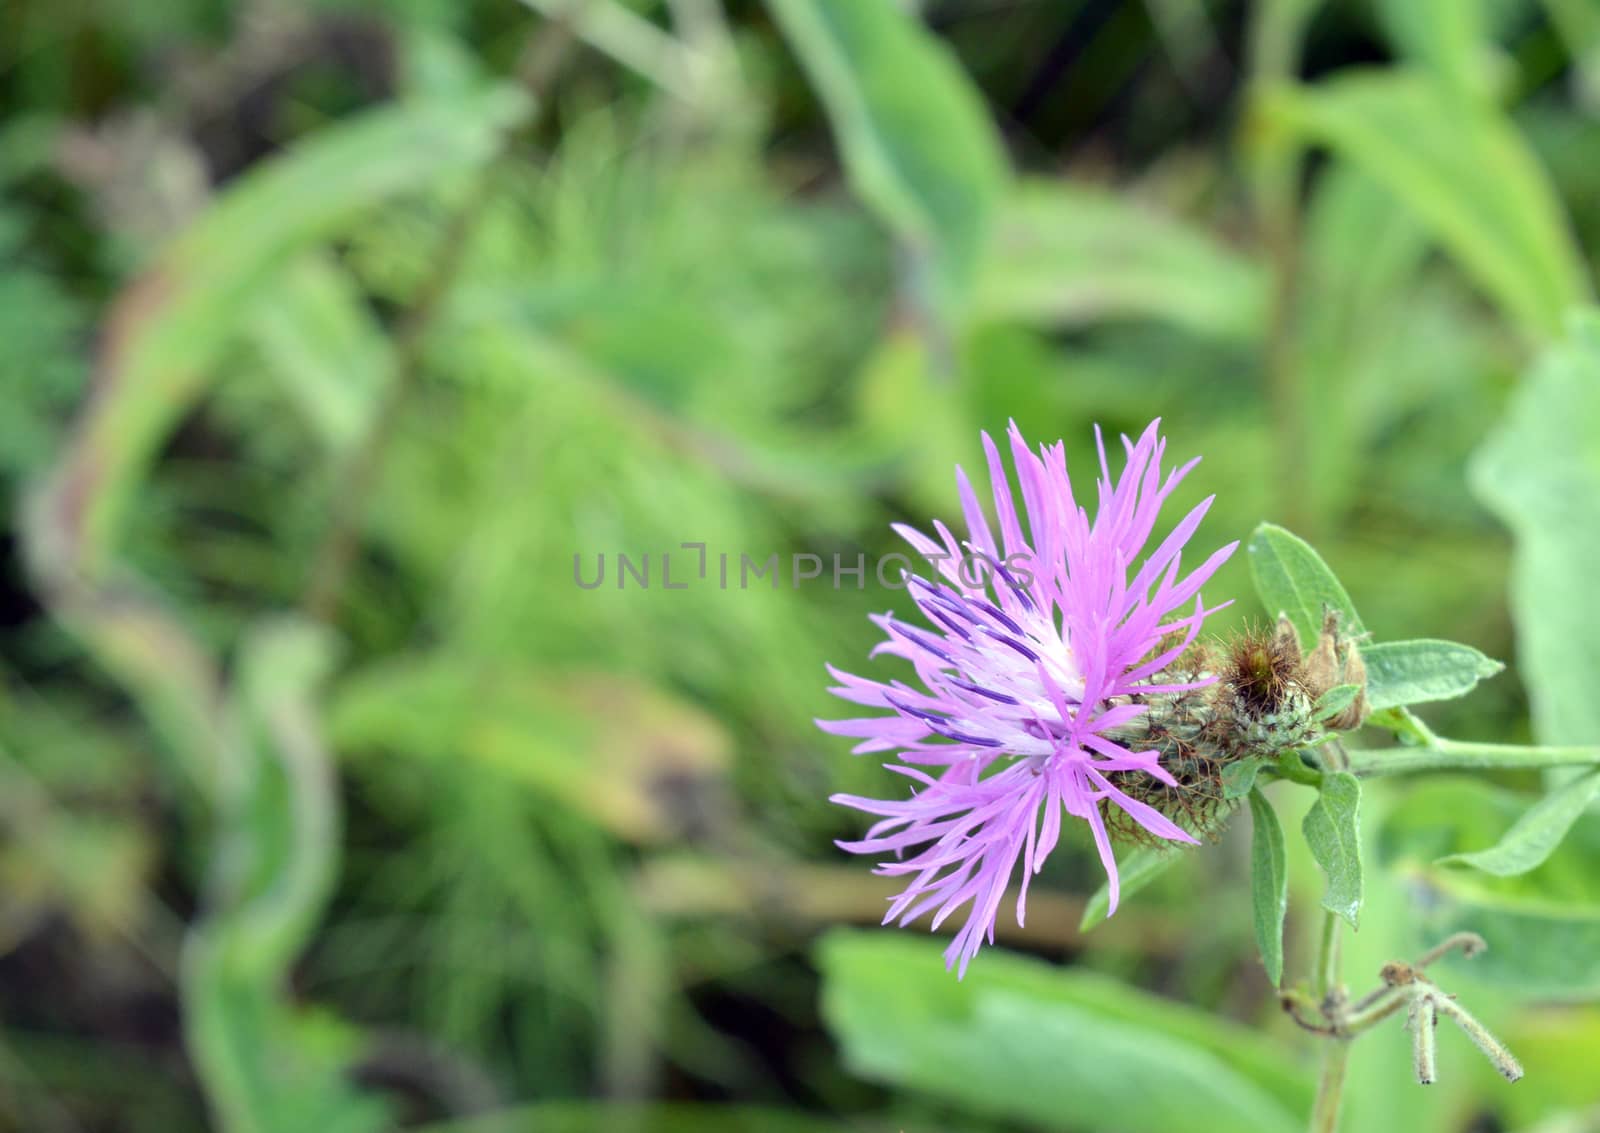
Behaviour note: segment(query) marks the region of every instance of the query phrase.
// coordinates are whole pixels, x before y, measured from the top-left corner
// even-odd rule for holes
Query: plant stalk
[[[1418,748],[1396,748],[1352,751],[1348,753],[1349,769],[1360,777],[1367,778],[1388,775],[1445,770],[1480,770],[1541,769],[1559,767],[1600,765],[1600,747],[1546,747],[1464,742],[1436,737],[1430,746]]]
[[[1346,1074],[1349,1050],[1348,1039],[1330,1036],[1324,1048],[1322,1070],[1309,1128],[1311,1133],[1336,1133]],[[1319,1001],[1326,1003],[1330,997],[1342,996],[1343,992],[1339,978],[1341,931],[1339,917],[1325,910],[1313,986],[1314,991]]]

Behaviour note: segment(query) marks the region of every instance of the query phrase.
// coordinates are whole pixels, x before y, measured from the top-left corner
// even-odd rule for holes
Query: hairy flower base
[[[1316,719],[1315,703],[1331,683],[1349,679],[1354,673],[1350,663],[1331,676],[1319,654],[1358,656],[1353,646],[1338,637],[1336,621],[1329,620],[1318,652],[1303,658],[1291,627],[1284,623],[1272,632],[1251,626],[1222,646],[1195,645],[1158,680],[1192,686],[1188,692],[1137,697],[1147,711],[1115,737],[1127,747],[1156,749],[1161,766],[1174,777],[1170,784],[1140,776],[1114,777],[1122,789],[1200,837],[1215,837],[1237,805],[1224,791],[1224,774],[1230,765],[1249,758],[1272,759],[1285,749],[1316,744],[1330,733],[1356,726],[1360,719],[1342,714],[1324,722]],[[1119,838],[1144,845],[1154,841],[1140,825],[1119,820],[1109,824]]]

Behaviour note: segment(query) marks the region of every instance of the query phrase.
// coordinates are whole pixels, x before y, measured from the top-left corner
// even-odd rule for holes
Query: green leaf
[[[1377,11],[1390,39],[1408,56],[1426,65],[1458,98],[1484,98],[1490,94],[1490,50],[1493,45],[1485,0],[1378,0]]]
[[[1248,555],[1252,577],[1261,600],[1270,615],[1286,614],[1296,629],[1302,648],[1309,652],[1319,640],[1326,608],[1341,612],[1341,631],[1347,636],[1359,636],[1365,629],[1346,591],[1324,561],[1310,545],[1284,528],[1264,522],[1256,528],[1248,545]]]
[[[883,0],[768,0],[769,7],[800,59],[827,110],[854,190],[912,250],[931,264],[933,305],[952,326],[967,301],[994,207],[1009,176],[1004,155],[979,93],[945,45],[894,3]]]
[[[335,1018],[306,1009],[286,994],[290,969],[316,929],[336,881],[340,846],[337,784],[331,758],[321,741],[312,697],[334,661],[332,637],[321,626],[284,620],[253,631],[242,649],[230,707],[232,724],[220,787],[216,842],[209,856],[208,907],[185,939],[182,985],[186,1044],[220,1126],[269,1133],[298,1133],[309,1128],[338,1133],[372,1133],[392,1126],[377,1098],[357,1091],[348,1074],[361,1049],[359,1034]]]
[[[1123,901],[1144,888],[1174,865],[1182,857],[1181,843],[1166,843],[1160,846],[1140,847],[1119,863],[1119,899]],[[1109,914],[1110,894],[1108,882],[1102,882],[1086,903],[1079,925],[1080,931],[1088,931],[1106,920]]]
[[[1303,819],[1302,830],[1313,856],[1327,877],[1327,888],[1321,903],[1324,908],[1346,920],[1353,928],[1357,927],[1362,897],[1362,870],[1359,827],[1360,784],[1348,771],[1326,774],[1319,796]]]
[[[1439,857],[1488,844],[1526,812],[1526,797],[1488,784],[1479,776],[1433,776],[1410,787],[1384,818],[1377,842],[1379,857],[1402,877],[1416,922],[1410,929],[1417,941],[1435,941],[1456,930],[1480,931],[1491,947],[1485,955],[1463,962],[1451,958],[1472,981],[1510,988],[1524,995],[1561,999],[1600,995],[1600,877],[1593,865],[1600,857],[1600,814],[1581,815],[1559,845],[1536,869],[1510,878],[1429,864]]]
[[[1287,868],[1284,836],[1273,807],[1258,788],[1248,793],[1253,826],[1252,855],[1252,900],[1256,940],[1268,977],[1275,987],[1281,983],[1283,967],[1283,930],[1287,904]]]
[[[1131,200],[1126,194],[1068,182],[1035,180],[1022,183],[1002,203],[979,275],[975,304],[977,319],[1025,321],[1052,326],[1071,326],[1109,318],[1147,318],[1164,320],[1198,333],[1226,339],[1254,341],[1261,331],[1265,301],[1263,270],[1203,232]]]
[[[1221,780],[1224,799],[1238,799],[1250,794],[1255,784],[1257,775],[1265,759],[1258,756],[1251,756],[1228,764],[1222,769]]]
[[[1362,691],[1362,686],[1358,684],[1340,684],[1330,688],[1318,698],[1314,707],[1314,719],[1320,722],[1337,715],[1355,701]]]
[[[1506,418],[1475,453],[1469,469],[1472,490],[1515,536],[1510,599],[1517,633],[1519,667],[1529,693],[1537,735],[1545,743],[1595,743],[1600,727],[1600,601],[1596,600],[1594,564],[1600,561],[1600,314],[1588,309],[1571,320],[1568,340],[1544,353],[1514,398]]]
[[[1505,666],[1469,646],[1441,640],[1421,639],[1361,646],[1361,657],[1366,669],[1368,703],[1374,711],[1459,697],[1466,694],[1481,680],[1499,674]]]
[[[330,256],[311,253],[285,268],[276,286],[255,301],[247,329],[272,374],[330,451],[345,452],[364,436],[377,405],[378,397],[394,368],[392,349],[355,282]]]
[[[819,957],[824,976],[823,1013],[851,1068],[868,1078],[931,1094],[981,1115],[1026,1121],[1046,1128],[1103,1128],[1110,1113],[1120,1133],[1248,1133],[1297,1130],[1311,1097],[1307,1073],[1282,1046],[1251,1030],[1162,999],[1083,969],[1051,967],[993,950],[981,955],[963,981],[945,970],[935,942],[888,932],[835,931],[823,939]]]
[[[1572,826],[1600,793],[1600,769],[1553,790],[1524,814],[1493,847],[1479,851],[1453,854],[1440,859],[1439,864],[1463,864],[1496,876],[1514,876],[1529,872],[1544,862],[1560,843]]]
[[[1555,333],[1567,308],[1589,296],[1591,288],[1554,188],[1512,124],[1491,103],[1462,100],[1434,76],[1396,68],[1349,73],[1311,86],[1284,86],[1264,94],[1260,106],[1268,124],[1325,145],[1362,168],[1409,207],[1514,321],[1535,340]]]

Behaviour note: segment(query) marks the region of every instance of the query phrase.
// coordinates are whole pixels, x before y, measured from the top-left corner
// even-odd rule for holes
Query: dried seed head
[[[1340,636],[1338,611],[1327,610],[1318,643],[1303,665],[1302,680],[1307,691],[1314,700],[1333,687],[1344,684],[1359,685],[1362,690],[1344,710],[1326,721],[1327,728],[1337,731],[1348,731],[1359,727],[1370,712],[1365,692],[1367,678],[1364,663],[1354,642]]]

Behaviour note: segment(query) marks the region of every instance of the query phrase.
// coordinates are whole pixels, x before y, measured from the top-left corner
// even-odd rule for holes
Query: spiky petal
[[[1100,466],[1094,517],[1074,499],[1062,442],[1031,451],[1013,422],[1008,437],[1022,504],[1018,509],[996,443],[983,434],[998,536],[963,470],[955,471],[968,533],[962,544],[937,520],[934,539],[901,524],[894,529],[938,567],[937,581],[908,575],[906,582],[929,627],[915,627],[886,614],[872,617],[887,636],[872,654],[889,653],[912,663],[918,684],[880,683],[828,668],[839,684],[830,691],[848,701],[893,713],[818,723],[827,732],[861,739],[855,752],[894,752],[897,760],[885,765],[914,782],[909,798],[888,800],[836,794],[833,801],[879,817],[862,840],[839,844],[853,853],[892,856],[876,872],[908,879],[884,919],[904,925],[931,911],[933,928],[965,906],[967,919],[945,954],[962,975],[985,939],[992,943],[999,904],[1021,858],[1022,881],[1016,916],[1023,923],[1027,887],[1059,840],[1062,813],[1087,823],[1108,876],[1112,912],[1118,901],[1118,873],[1100,804],[1110,802],[1157,838],[1190,843],[1194,838],[1159,812],[1117,788],[1112,775],[1144,774],[1172,784],[1155,751],[1131,751],[1113,737],[1146,709],[1129,697],[1192,689],[1195,683],[1161,683],[1160,674],[1192,643],[1207,615],[1198,591],[1237,546],[1230,542],[1185,576],[1179,558],[1213,501],[1208,496],[1151,552],[1144,554],[1162,505],[1196,462],[1161,475],[1165,443],[1154,421],[1136,442],[1122,438],[1127,462],[1114,480],[1097,430]]]

